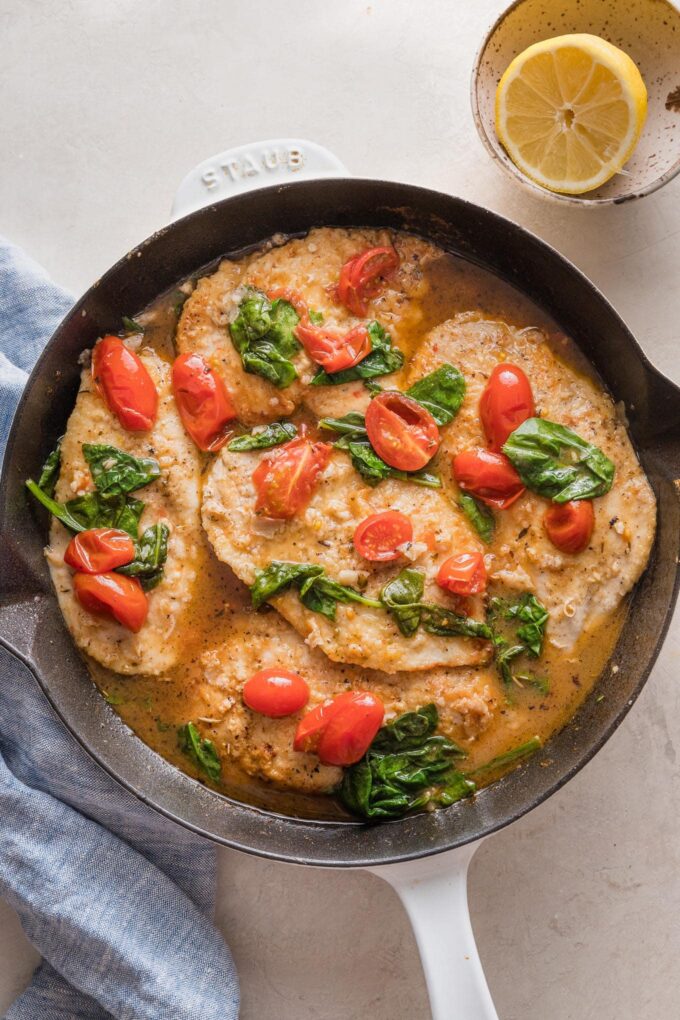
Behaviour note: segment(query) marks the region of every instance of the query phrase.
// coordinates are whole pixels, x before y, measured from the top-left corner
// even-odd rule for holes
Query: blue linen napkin
[[[239,1009],[238,981],[230,951],[208,918],[215,902],[216,850],[211,844],[156,814],[123,789],[90,759],[57,719],[29,670],[0,648],[0,893],[17,911],[26,934],[44,958],[27,990],[10,1007],[5,1020],[166,1020],[237,1020]],[[0,239],[0,458],[4,452],[11,418],[30,369],[54,329],[72,304],[72,298],[56,286],[22,251]]]

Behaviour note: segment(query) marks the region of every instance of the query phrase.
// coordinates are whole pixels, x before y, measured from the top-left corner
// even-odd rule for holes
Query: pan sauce
[[[181,664],[160,677],[120,676],[89,660],[92,677],[119,714],[141,739],[176,766],[203,782],[207,781],[178,749],[176,727],[191,719],[199,724],[203,736],[211,737],[211,724],[201,719],[206,706],[200,694],[202,679],[201,652],[219,642],[219,634],[232,636],[237,632],[247,643],[249,623],[249,593],[227,566],[218,561],[204,537],[197,572],[199,580],[189,614]],[[567,655],[547,643],[536,670],[550,677],[551,691],[545,696],[530,687],[506,707],[500,698],[498,711],[487,729],[469,747],[464,769],[473,769],[536,735],[544,740],[571,718],[608,662],[625,619],[626,602],[594,629],[585,632]],[[412,319],[417,325],[411,330],[401,328],[399,342],[407,357],[429,329],[461,312],[477,311],[490,319],[500,319],[515,327],[537,326],[549,333],[558,333],[555,323],[530,301],[492,274],[460,259],[448,255],[424,267],[429,283]],[[333,799],[283,791],[247,775],[224,756],[220,791],[236,799],[284,813],[310,817],[346,817],[343,810]],[[177,319],[178,293],[174,291],[155,302],[141,316],[146,325],[145,342],[168,362],[174,356],[173,337]],[[576,347],[559,334],[559,356],[574,369],[587,375],[592,371]],[[485,781],[498,777],[489,774]]]

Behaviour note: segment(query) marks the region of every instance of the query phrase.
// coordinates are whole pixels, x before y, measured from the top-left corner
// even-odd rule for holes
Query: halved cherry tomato
[[[479,410],[481,421],[491,450],[499,452],[511,433],[525,421],[535,415],[535,405],[530,383],[522,369],[510,363],[501,363],[494,368],[480,399]]]
[[[359,317],[365,316],[367,311],[367,299],[377,296],[381,287],[381,282],[396,270],[400,264],[399,255],[393,247],[376,247],[367,250],[354,257],[344,264],[341,270],[336,292],[338,300],[343,304],[355,315]]]
[[[507,508],[515,502],[525,490],[519,476],[506,455],[487,450],[469,450],[456,455],[453,460],[453,471],[455,480],[460,487],[488,505],[500,510]]]
[[[137,579],[114,573],[91,574],[77,573],[73,576],[74,593],[81,606],[92,614],[110,616],[123,626],[136,633],[140,630],[146,619],[148,612],[148,599]]]
[[[283,300],[291,304],[302,321],[307,321],[309,316],[309,310],[306,301],[298,291],[287,287],[277,287],[267,291],[266,295],[270,301]]]
[[[294,328],[296,338],[301,342],[310,358],[329,372],[338,372],[354,366],[363,360],[372,351],[372,342],[366,326],[362,324],[355,327],[344,335],[312,325],[303,320]]]
[[[401,554],[397,547],[413,539],[413,528],[410,519],[400,511],[386,511],[371,515],[361,522],[356,529],[353,537],[354,547],[359,555],[372,562],[386,562],[398,559]]]
[[[372,399],[366,412],[365,423],[368,437],[377,454],[391,467],[405,471],[416,471],[425,466],[437,451],[440,441],[439,429],[430,412],[411,397],[397,391],[383,391]]]
[[[110,410],[117,416],[122,426],[129,431],[145,431],[151,428],[157,418],[158,394],[152,378],[138,355],[127,347],[118,336],[106,336],[96,344],[93,352],[91,370],[95,387],[105,401]]]
[[[340,695],[334,699],[326,724],[321,733],[316,751],[321,762],[329,765],[348,766],[358,761],[368,749],[383,721],[385,708],[379,698],[367,691],[353,691]]]
[[[293,747],[295,751],[308,752],[316,750],[320,736],[328,721],[333,708],[334,702],[329,700],[317,706],[305,715],[298,724],[294,738]]]
[[[306,705],[309,698],[309,687],[300,675],[284,668],[274,667],[257,671],[243,686],[243,700],[251,710],[272,718],[280,718],[296,713]]]
[[[207,452],[215,452],[223,446],[229,437],[228,423],[237,416],[223,380],[199,354],[189,353],[178,356],[173,364],[172,375],[173,390],[180,415],[185,428],[198,448]]]
[[[314,442],[304,436],[299,436],[265,455],[252,476],[257,496],[255,506],[256,511],[267,517],[275,519],[290,519],[308,503],[319,476],[328,463],[332,450],[329,444]]]
[[[483,555],[479,552],[460,554],[450,557],[442,563],[437,575],[437,584],[445,590],[456,595],[467,596],[479,594],[485,591],[487,577]]]
[[[316,751],[324,764],[349,765],[359,760],[367,750],[381,725],[384,717],[384,707],[379,698],[366,691],[353,691],[344,693],[318,706],[304,716],[298,725],[293,744],[294,750],[307,752]]]
[[[560,504],[552,503],[544,515],[544,526],[549,539],[555,547],[566,553],[576,554],[585,550],[589,544],[594,528],[594,512],[592,502],[588,500],[580,500]]]
[[[74,570],[90,574],[97,574],[111,571],[117,567],[130,563],[135,558],[135,547],[132,539],[125,531],[109,528],[97,528],[84,531],[74,536],[69,543],[64,555],[64,562]]]

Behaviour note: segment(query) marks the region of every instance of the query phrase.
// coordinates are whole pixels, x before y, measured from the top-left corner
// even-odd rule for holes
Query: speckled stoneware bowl
[[[581,205],[617,204],[646,195],[660,187],[680,172],[680,11],[666,0],[517,0],[497,20],[483,41],[474,63],[471,86],[473,116],[482,141],[496,163],[524,186],[534,192],[557,201]],[[575,196],[553,193],[529,180],[511,161],[496,135],[494,119],[495,94],[499,80],[513,58],[533,43],[556,36],[585,31],[603,37],[629,54],[639,68],[647,87],[649,100],[647,120],[635,151],[622,170],[601,187],[584,194]]]

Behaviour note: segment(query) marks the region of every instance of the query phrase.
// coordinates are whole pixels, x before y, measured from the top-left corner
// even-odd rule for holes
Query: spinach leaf
[[[356,411],[352,411],[339,418],[332,418],[326,417],[319,420],[319,427],[336,433],[345,436],[362,439],[367,438],[364,415]]]
[[[526,646],[531,656],[535,658],[540,655],[545,633],[545,628],[549,618],[549,614],[545,607],[540,603],[534,594],[525,591],[517,602],[507,607],[504,614],[506,619],[521,621],[523,625],[517,629],[517,636]]]
[[[418,570],[411,568],[405,568],[392,580],[383,587],[380,593],[381,601],[396,623],[401,633],[406,637],[414,635],[420,625],[423,605],[421,600],[424,592],[424,575]]]
[[[132,497],[123,495],[103,495],[96,491],[86,493],[67,502],[65,508],[68,514],[79,526],[73,530],[87,530],[91,528],[109,527],[125,531],[136,541],[138,533],[139,522],[145,503]],[[73,526],[64,521],[69,528]]]
[[[248,373],[260,375],[278,388],[289,386],[298,376],[291,359],[302,347],[293,333],[300,319],[291,303],[278,298],[272,302],[260,291],[250,286],[240,304],[238,316],[229,326],[232,341],[241,358],[244,369]]]
[[[391,581],[384,586],[380,596],[383,604],[395,621],[400,631],[406,638],[414,635],[421,624],[427,633],[442,636],[459,636],[481,638],[488,640],[492,638],[492,632],[488,624],[456,613],[438,604],[422,601],[424,589],[424,574],[413,568],[405,568]]]
[[[250,590],[253,606],[258,609],[262,604],[291,587],[297,588],[301,602],[311,611],[319,613],[331,619],[335,619],[337,602],[355,602],[375,608],[381,608],[381,602],[366,597],[351,587],[340,584],[327,577],[322,566],[310,564],[274,561],[258,573]]]
[[[215,783],[220,782],[221,768],[221,762],[214,745],[210,739],[201,738],[200,734],[193,722],[189,722],[185,725],[178,728],[178,740],[180,749]]]
[[[519,656],[524,654],[526,650],[523,644],[510,645],[504,638],[497,638],[494,643],[495,645],[495,654],[494,659],[496,667],[503,681],[506,685],[510,685],[514,679],[511,666],[512,661]]]
[[[615,466],[600,449],[582,439],[567,427],[539,418],[530,418],[521,424],[510,436],[502,448],[516,469],[523,483],[533,491],[558,503],[564,503],[571,500],[590,499],[606,494],[611,488],[615,472]]]
[[[549,695],[551,687],[549,677],[541,677],[531,673],[525,672],[520,673],[515,673],[513,678],[519,685],[524,686],[528,685],[534,687],[543,695]]]
[[[88,464],[97,492],[102,495],[119,495],[128,493],[145,486],[160,477],[160,468],[156,460],[151,458],[137,458],[110,445],[92,444],[82,444],[83,454]]]
[[[367,330],[371,339],[372,347],[370,352],[363,360],[353,367],[334,373],[328,373],[320,367],[310,385],[317,386],[338,385],[352,381],[369,379],[389,374],[401,368],[404,362],[404,355],[400,350],[392,346],[391,338],[377,321],[373,320],[367,323]]]
[[[275,447],[288,441],[297,435],[297,427],[289,422],[272,422],[260,431],[238,436],[231,440],[227,445],[227,449],[231,452],[241,452]]]
[[[374,486],[386,478],[394,478],[431,488],[440,488],[442,483],[437,475],[425,468],[415,472],[404,472],[391,467],[376,453],[369,440],[366,432],[364,416],[358,412],[350,412],[341,418],[323,418],[319,420],[319,427],[339,434],[340,438],[333,445],[349,454],[353,466],[369,485]]]
[[[533,593],[525,592],[520,595],[519,599],[511,603],[496,597],[491,600],[489,607],[489,613],[492,618],[500,618],[510,621],[517,621],[521,624],[516,631],[516,636],[525,646],[531,657],[536,658],[540,655],[545,634],[545,629],[549,618],[549,614],[545,607],[541,604]]]
[[[312,611],[320,613],[331,619],[335,619],[336,611],[337,602],[354,602],[375,608],[381,608],[381,603],[377,600],[367,598],[353,588],[341,584],[328,578],[324,573],[307,578],[300,588],[300,599],[305,606]]]
[[[473,637],[488,640],[492,638],[491,628],[485,623],[463,615],[455,613],[443,606],[433,603],[422,603],[422,625],[425,631],[435,635]]]
[[[55,448],[48,456],[41,470],[38,483],[38,488],[48,496],[53,497],[60,470],[60,451],[63,437],[59,439]]]
[[[424,377],[406,390],[406,394],[415,400],[428,410],[439,426],[448,425],[457,414],[462,404],[466,390],[466,382],[459,370],[449,363],[445,363],[440,368]]]
[[[495,519],[492,511],[487,506],[470,495],[466,493],[460,492],[458,500],[458,504],[484,542],[488,544],[492,540],[495,528]]]
[[[394,752],[408,749],[412,749],[421,745],[423,738],[433,734],[438,723],[438,713],[435,704],[428,704],[414,711],[406,713],[381,728],[371,745],[374,750]]]
[[[491,599],[487,611],[487,620],[493,635],[495,666],[505,686],[515,683],[521,687],[528,683],[546,695],[549,691],[549,680],[526,672],[513,671],[512,663],[523,654],[535,659],[541,654],[545,631],[549,618],[549,613],[532,592],[523,592],[516,601],[512,602],[496,597]],[[515,633],[511,641],[499,631],[498,623],[501,620],[512,622],[515,626]]]
[[[122,322],[126,336],[131,335],[144,334],[146,328],[132,318],[127,316],[122,316]]]
[[[79,532],[93,528],[106,527],[115,528],[126,531],[133,539],[137,538],[139,521],[144,505],[141,501],[125,496],[105,496],[95,491],[86,493],[65,503],[59,503],[49,496],[32,481],[28,480],[26,484],[30,492],[45,506],[48,511],[72,531]]]
[[[533,738],[515,748],[496,757],[487,763],[467,774],[470,776],[477,777],[484,774],[504,767],[516,761],[526,757],[532,754],[543,746],[541,740],[538,736],[534,736]]]
[[[157,523],[144,531],[140,539],[136,542],[135,557],[130,563],[116,569],[118,573],[137,578],[145,591],[151,590],[159,584],[162,579],[165,562],[167,558],[169,529],[165,523]]]
[[[250,588],[252,603],[255,609],[261,607],[263,603],[291,587],[295,583],[303,584],[308,578],[324,574],[324,568],[317,565],[277,561],[272,561],[267,567],[257,573],[254,582]]]
[[[453,762],[466,754],[454,742],[443,736],[434,735],[439,720],[436,705],[430,704],[401,716],[380,730],[363,758],[345,770],[339,794],[344,804],[351,812],[368,819],[397,818],[432,803],[449,804],[473,793],[476,785],[454,767]]]

